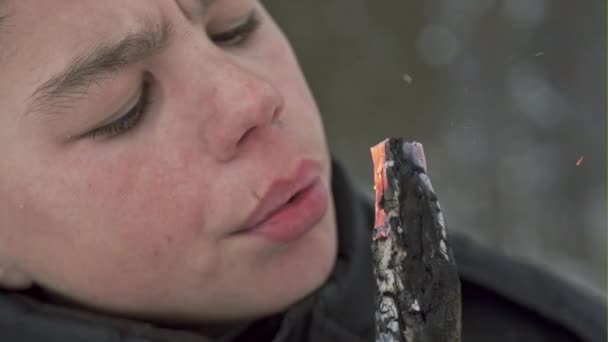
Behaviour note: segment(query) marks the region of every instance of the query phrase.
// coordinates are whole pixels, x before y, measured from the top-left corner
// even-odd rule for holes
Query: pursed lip
[[[293,198],[302,191],[308,188],[316,182],[321,174],[321,164],[313,160],[307,159],[298,163],[296,168],[290,175],[276,179],[272,181],[256,207],[248,217],[243,226],[244,228],[239,231],[240,232],[251,230],[265,221],[289,202]]]

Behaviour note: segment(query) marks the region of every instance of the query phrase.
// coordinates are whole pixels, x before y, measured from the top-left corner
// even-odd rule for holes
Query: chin
[[[334,213],[332,208],[318,226],[292,246],[280,262],[274,265],[270,279],[275,280],[270,283],[262,283],[260,290],[265,291],[265,302],[265,316],[284,311],[293,305],[302,300],[325,284],[334,267],[337,254],[337,232]]]
[[[253,320],[283,312],[313,293],[325,284],[331,274],[335,264],[337,253],[337,232],[333,202],[330,200],[330,206],[322,220],[311,230],[297,240],[281,246],[268,249],[266,244],[265,252],[260,256],[259,244],[248,244],[248,247],[255,246],[257,257],[250,259],[252,263],[247,265],[238,278],[233,280],[231,285],[236,285],[221,290],[223,299],[215,303],[212,317],[205,317],[214,321],[234,321]]]

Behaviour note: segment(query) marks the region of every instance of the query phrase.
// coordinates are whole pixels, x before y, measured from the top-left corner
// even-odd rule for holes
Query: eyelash
[[[136,126],[145,114],[151,101],[150,92],[150,81],[143,81],[141,88],[141,94],[137,102],[127,113],[116,120],[104,126],[95,129],[86,135],[89,137],[94,138],[104,136],[116,136],[129,130]]]
[[[105,136],[116,136],[126,132],[135,127],[144,116],[150,103],[150,81],[144,81],[141,87],[142,88],[140,97],[135,105],[124,115],[113,122],[93,130],[87,136],[93,138]],[[260,21],[256,12],[252,12],[242,24],[222,33],[211,35],[211,40],[217,44],[225,46],[240,46],[244,45],[260,26]]]
[[[259,27],[261,23],[259,18],[257,12],[253,11],[247,18],[243,23],[227,31],[212,35],[210,37],[213,42],[219,45],[228,46],[240,46],[245,44],[251,37],[256,31]]]

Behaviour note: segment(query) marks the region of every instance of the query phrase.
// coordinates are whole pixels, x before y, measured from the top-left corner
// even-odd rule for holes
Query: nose
[[[249,139],[277,122],[283,110],[283,98],[281,94],[270,82],[242,67],[237,65],[228,65],[224,70],[221,81],[215,91],[213,111],[206,126],[206,140],[209,151],[218,161],[228,161],[235,157],[243,145],[247,143]]]

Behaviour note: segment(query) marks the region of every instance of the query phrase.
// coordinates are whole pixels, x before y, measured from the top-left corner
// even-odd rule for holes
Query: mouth
[[[239,231],[238,234],[250,234],[276,242],[286,242],[294,240],[311,230],[323,217],[328,207],[329,198],[328,191],[321,179],[321,167],[319,163],[309,160],[301,161],[294,172],[287,177],[277,179],[271,183],[255,210],[251,214],[244,224],[245,229]]]

